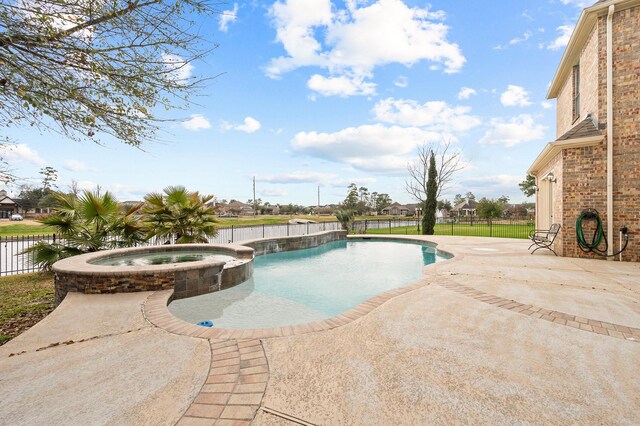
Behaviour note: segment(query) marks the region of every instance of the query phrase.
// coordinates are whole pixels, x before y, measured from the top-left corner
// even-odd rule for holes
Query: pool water
[[[115,266],[131,266],[158,265],[174,263],[180,263],[207,260],[217,260],[227,262],[236,259],[231,256],[221,254],[216,252],[199,250],[185,250],[183,251],[178,251],[140,254],[135,254],[97,260],[91,263],[98,265]]]
[[[256,257],[254,261],[254,275],[250,280],[227,290],[175,301],[169,305],[169,310],[178,317],[193,323],[205,320],[212,320],[215,327],[236,329],[274,327],[298,324],[325,319],[342,313],[376,295],[392,289],[412,284],[421,278],[423,266],[448,258],[431,247],[413,242],[387,241],[336,241],[314,248],[269,254]]]

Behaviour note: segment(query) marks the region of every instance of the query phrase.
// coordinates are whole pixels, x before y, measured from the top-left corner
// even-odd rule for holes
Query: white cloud
[[[495,175],[491,176],[487,176],[464,179],[459,182],[463,188],[467,188],[471,190],[481,189],[485,193],[499,190],[512,189],[518,188],[518,184],[523,180],[523,176],[505,175]]]
[[[501,50],[507,48],[507,47],[516,45],[526,41],[530,39],[533,34],[531,31],[527,31],[520,37],[516,37],[510,40],[507,44],[495,46],[494,49],[499,50]]]
[[[523,87],[514,85],[508,85],[507,90],[501,94],[500,100],[503,106],[519,106],[523,107],[531,105],[529,98],[529,94]]]
[[[450,107],[445,101],[432,101],[421,104],[413,100],[405,100],[401,99],[387,98],[376,103],[373,110],[376,120],[382,122],[407,126],[426,127],[432,130],[459,132],[463,132],[481,124],[481,122],[478,118],[468,114],[472,108],[463,106]]]
[[[200,114],[192,114],[189,119],[185,120],[180,123],[182,127],[188,130],[197,131],[203,129],[210,129],[211,125],[210,121]]]
[[[314,74],[306,84],[311,90],[315,91],[324,96],[334,96],[347,97],[357,95],[374,95],[376,92],[376,83],[365,82],[362,77],[358,77],[350,78],[346,76],[332,77],[327,78],[318,74]]]
[[[445,17],[442,11],[432,12],[427,8],[409,7],[401,0],[379,0],[371,4],[357,0],[347,1],[347,9],[338,9],[328,0],[282,0],[276,2],[269,11],[276,29],[276,39],[285,49],[286,55],[272,59],[264,71],[269,77],[276,78],[289,71],[306,66],[316,66],[328,70],[332,78],[346,76],[351,79],[370,77],[376,67],[392,63],[398,63],[409,66],[424,60],[436,63],[447,73],[459,72],[466,61],[458,45],[448,40],[448,26],[440,21]]]
[[[168,72],[168,78],[173,79],[177,81],[185,81],[191,78],[193,69],[193,65],[185,61],[182,57],[178,55],[164,52],[162,55],[162,60]]]
[[[234,3],[232,10],[226,10],[221,12],[219,18],[219,30],[222,32],[227,32],[229,24],[235,22],[237,18],[238,4]]]
[[[574,26],[570,25],[564,25],[556,28],[556,31],[560,33],[556,39],[549,43],[546,47],[551,50],[559,50],[567,45],[572,34]]]
[[[356,178],[358,177],[345,178],[335,173],[311,172],[298,172],[294,172],[276,175],[270,175],[258,176],[257,179],[259,182],[263,182],[279,184],[304,184],[306,183],[319,184],[323,186],[334,187],[343,187],[352,182],[358,184],[362,184],[371,183],[377,181],[373,178]]]
[[[64,168],[71,171],[78,172],[92,171],[96,171],[96,169],[90,167],[86,164],[82,162],[74,160],[65,160],[63,163]]]
[[[257,120],[249,116],[244,119],[243,124],[234,125],[226,122],[223,122],[221,126],[222,130],[232,130],[241,131],[247,133],[253,133],[261,128],[261,123]]]
[[[551,102],[547,101],[543,101],[542,100],[541,105],[544,109],[549,109],[553,108],[553,104]]]
[[[387,127],[381,124],[346,128],[333,133],[301,132],[295,135],[291,143],[293,150],[299,153],[314,157],[350,165],[357,169],[382,172],[394,171],[400,168],[405,170],[409,154],[418,146],[424,143],[435,142],[442,139],[442,134],[434,131],[429,131],[415,127],[403,127],[395,126]]]
[[[473,89],[468,87],[462,87],[459,92],[457,96],[457,98],[461,100],[466,99],[468,99],[472,96],[477,94],[476,90]]]
[[[544,136],[545,126],[535,123],[534,118],[530,115],[526,114],[522,114],[507,120],[500,118],[493,118],[490,122],[491,127],[479,141],[480,144],[499,145],[503,145],[506,147],[511,147],[520,143],[542,139]]]
[[[592,0],[559,0],[565,5],[572,5],[576,7],[583,8],[584,8],[593,4],[595,2]]]
[[[20,162],[27,162],[35,165],[42,166],[46,163],[39,155],[37,151],[24,144],[0,144],[0,158],[9,163]]]
[[[282,188],[276,187],[269,187],[259,190],[259,195],[260,195],[264,197],[287,197],[288,195],[287,191]]]
[[[399,75],[393,82],[393,84],[397,87],[401,88],[405,88],[409,85],[407,77],[403,75]]]

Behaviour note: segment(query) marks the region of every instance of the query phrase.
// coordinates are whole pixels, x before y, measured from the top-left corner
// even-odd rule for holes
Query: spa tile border
[[[437,285],[493,306],[539,319],[580,330],[621,339],[640,343],[640,329],[602,321],[586,318],[522,303],[509,299],[483,292],[474,288],[460,284],[445,282],[438,282]]]
[[[143,314],[150,323],[171,333],[200,338],[228,340],[233,339],[257,339],[297,335],[333,329],[353,322],[372,311],[389,300],[401,295],[429,285],[431,283],[423,279],[411,285],[385,292],[371,298],[343,313],[327,319],[298,325],[271,328],[249,329],[226,329],[214,327],[210,328],[194,325],[173,316],[168,309],[168,304],[171,300],[173,290],[165,290],[153,292],[142,306]]]
[[[224,340],[214,339],[210,341],[211,353],[211,362],[208,376],[201,390],[177,424],[181,426],[200,425],[235,425],[240,426],[249,425],[254,418],[262,402],[269,376],[269,368],[261,341],[256,339],[246,340]]]

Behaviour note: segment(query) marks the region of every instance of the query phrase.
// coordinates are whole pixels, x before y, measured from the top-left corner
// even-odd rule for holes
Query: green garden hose
[[[628,236],[626,227],[621,228],[621,232],[623,233],[624,245],[621,250],[611,255],[607,255],[608,245],[608,241],[603,229],[602,220],[597,210],[589,208],[582,211],[578,217],[576,223],[576,236],[579,248],[586,253],[592,252],[601,256],[616,256],[626,249],[628,242]],[[584,235],[583,222],[588,222],[590,221],[595,221],[595,229],[590,242],[587,241]],[[601,250],[599,246],[604,241],[604,246]]]

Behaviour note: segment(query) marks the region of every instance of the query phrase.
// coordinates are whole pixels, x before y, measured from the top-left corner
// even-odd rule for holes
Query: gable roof
[[[451,209],[456,211],[461,210],[472,210],[476,209],[478,202],[473,199],[465,199],[465,200],[455,205],[455,206]]]
[[[547,99],[556,99],[566,79],[568,74],[577,61],[586,42],[590,34],[596,23],[598,17],[607,14],[609,6],[615,6],[616,13],[617,11],[640,5],[640,0],[599,0],[589,7],[584,9],[581,14],[571,36],[547,93]]]

